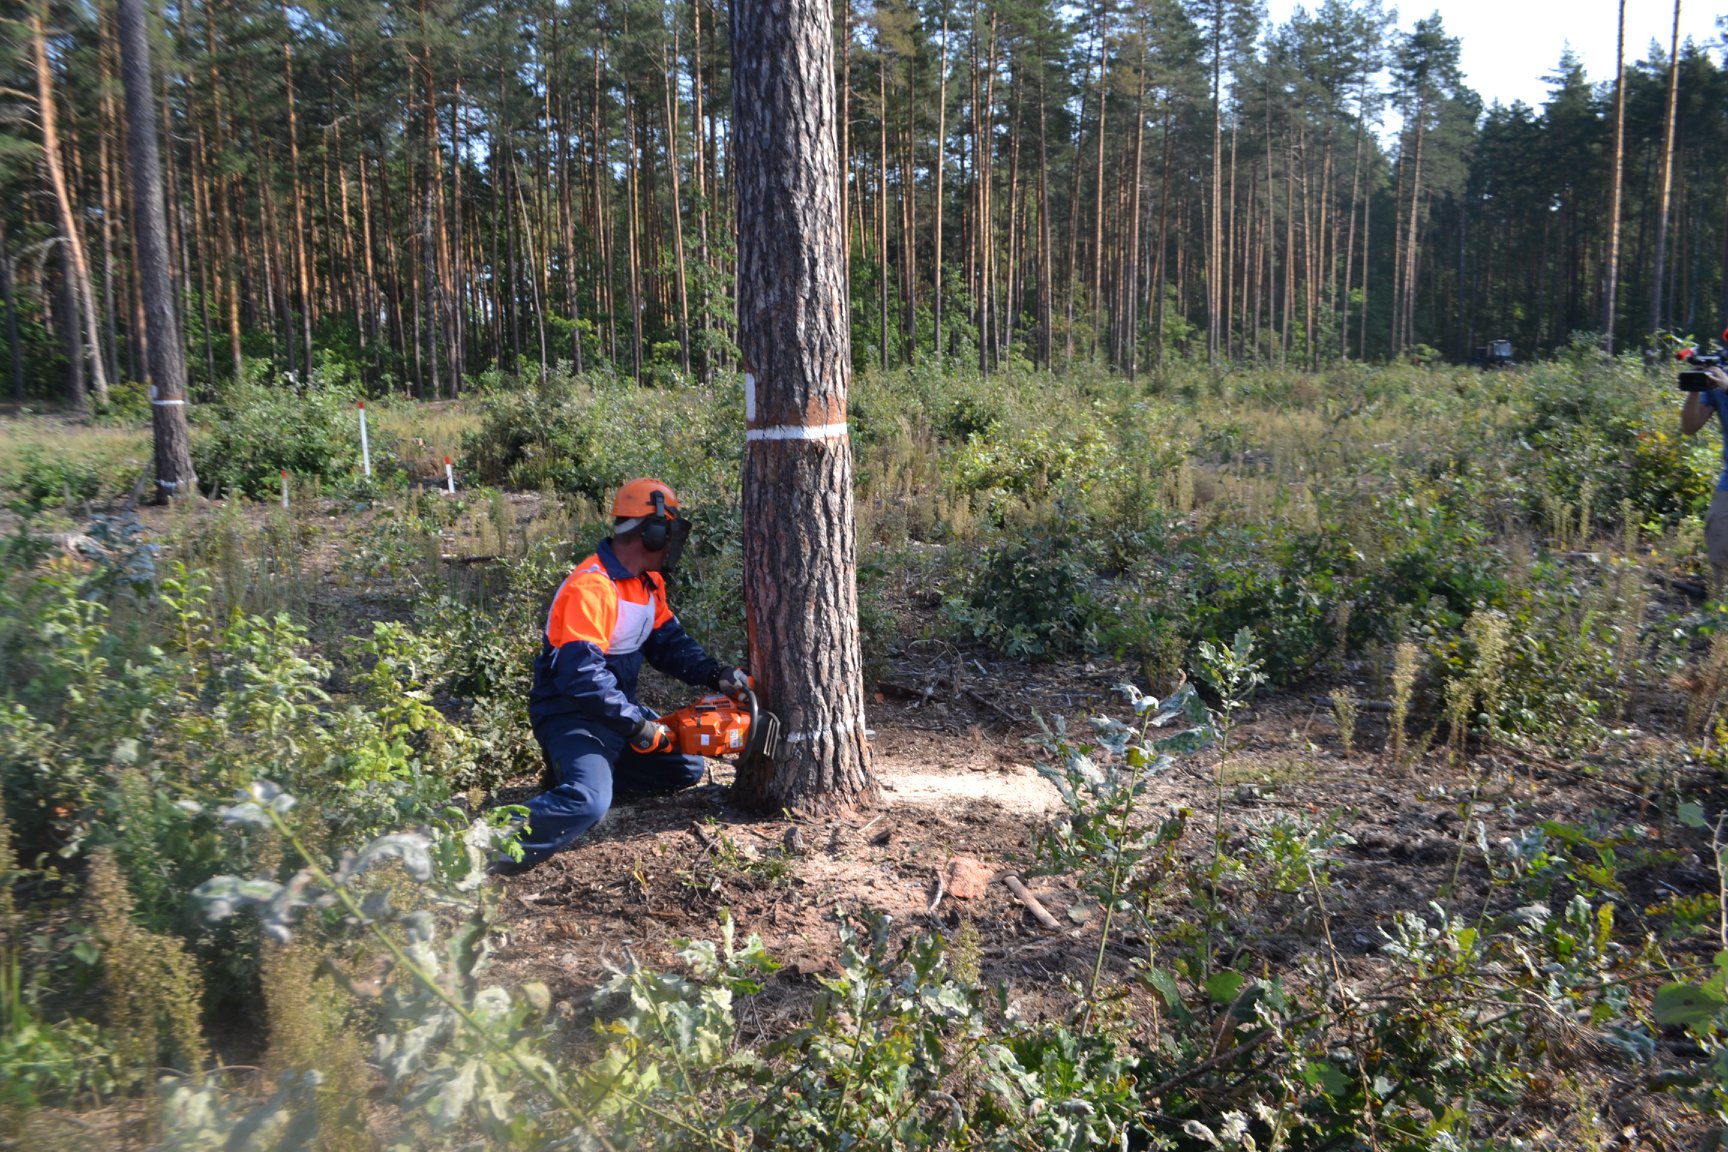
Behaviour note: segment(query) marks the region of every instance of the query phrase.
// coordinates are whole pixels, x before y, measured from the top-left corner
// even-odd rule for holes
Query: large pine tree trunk
[[[785,724],[778,758],[741,765],[736,789],[745,803],[771,810],[828,808],[870,799],[874,794],[863,710],[863,679],[857,611],[851,451],[845,428],[850,355],[838,186],[830,0],[734,0],[732,15],[735,176],[737,189],[739,343],[747,369],[747,447],[743,471],[745,591],[752,666],[760,693]]]
[[[128,125],[128,168],[132,186],[133,228],[143,290],[148,353],[152,382],[152,409],[158,493],[163,500],[196,496],[196,483],[189,450],[184,352],[173,302],[175,298],[168,267],[168,233],[159,161],[149,54],[142,0],[118,0],[117,18]]]

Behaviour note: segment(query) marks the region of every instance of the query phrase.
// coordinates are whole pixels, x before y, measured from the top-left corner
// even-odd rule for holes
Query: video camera
[[[1716,351],[1706,354],[1692,347],[1680,348],[1675,357],[1688,367],[1679,373],[1678,384],[1680,390],[1687,392],[1705,392],[1717,386],[1706,370],[1712,368],[1728,368],[1728,350],[1719,345]],[[1728,344],[1728,330],[1724,330],[1721,339],[1722,343]]]

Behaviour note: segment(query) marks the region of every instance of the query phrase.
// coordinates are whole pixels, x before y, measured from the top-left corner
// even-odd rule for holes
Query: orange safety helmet
[[[612,514],[615,519],[623,519],[654,516],[658,510],[654,498],[656,494],[660,494],[664,510],[677,513],[679,506],[678,497],[669,485],[656,479],[643,477],[631,480],[619,488],[613,504]]]

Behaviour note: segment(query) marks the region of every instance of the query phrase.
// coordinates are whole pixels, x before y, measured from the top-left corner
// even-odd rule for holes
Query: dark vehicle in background
[[[1509,366],[1513,361],[1513,347],[1509,340],[1495,340],[1484,345],[1473,347],[1469,357],[1469,365],[1485,368]]]

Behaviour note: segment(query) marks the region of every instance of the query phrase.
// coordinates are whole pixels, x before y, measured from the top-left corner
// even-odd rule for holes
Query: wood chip
[[[949,891],[955,898],[965,900],[975,899],[984,895],[993,876],[991,870],[974,858],[966,856],[956,856],[947,863],[943,873],[943,878]]]

